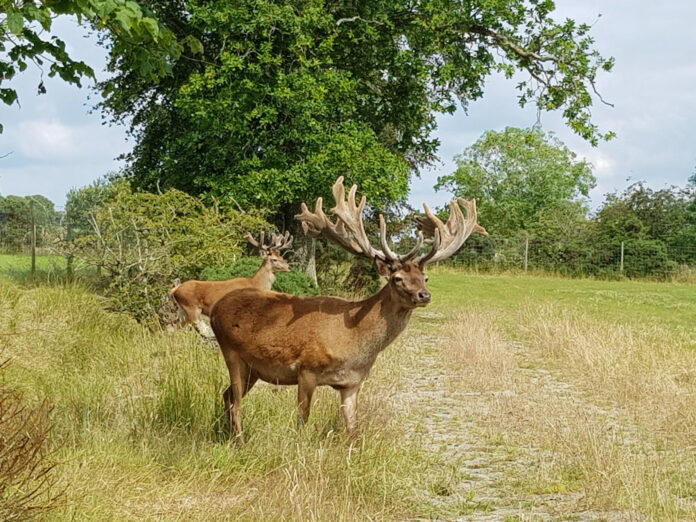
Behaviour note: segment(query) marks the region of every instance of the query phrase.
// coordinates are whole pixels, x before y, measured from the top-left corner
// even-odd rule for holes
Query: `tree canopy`
[[[142,1],[179,40],[194,39],[204,45],[199,58],[183,56],[172,63],[172,74],[155,84],[134,74],[132,52],[115,45],[109,66],[114,76],[100,85],[106,99],[103,106],[115,120],[129,123],[137,145],[128,157],[126,172],[138,187],[175,187],[194,194],[211,193],[243,205],[260,205],[285,214],[300,201],[325,196],[337,174],[357,183],[377,207],[405,198],[410,176],[435,159],[439,143],[432,137],[437,113],[454,112],[457,100],[464,106],[483,95],[485,78],[498,71],[510,77],[519,70],[529,76],[518,84],[521,104],[534,103],[542,110],[560,110],[571,128],[592,142],[609,137],[589,121],[597,71],[611,69],[613,62],[594,50],[589,26],[551,18],[555,3],[548,0],[473,0],[469,2],[378,0],[373,2],[253,0]]]
[[[651,189],[642,182],[631,184],[624,192],[608,194],[605,202],[597,214],[595,221],[596,230],[595,235],[601,241],[651,240],[659,242],[665,246],[674,259],[680,262],[693,262],[696,257],[696,207],[693,203],[696,199],[696,191],[692,188],[683,188],[673,187],[656,190]]]
[[[200,44],[191,39],[178,41],[172,32],[152,16],[152,11],[140,3],[130,0],[56,0],[37,2],[32,1],[0,0],[0,101],[10,105],[19,100],[15,89],[6,85],[18,74],[22,72],[32,63],[43,72],[47,67],[49,77],[57,76],[69,83],[80,85],[83,78],[94,78],[94,72],[90,65],[71,57],[64,41],[51,32],[54,18],[58,15],[73,15],[82,23],[114,36],[112,53],[122,54],[127,48],[131,67],[147,81],[153,81],[170,71],[171,60],[179,57],[184,45],[197,49]],[[42,79],[38,86],[38,93],[46,92]]]
[[[551,214],[561,215],[567,211],[577,215],[578,206],[566,204],[582,196],[586,196],[595,183],[590,164],[576,159],[576,154],[551,134],[544,133],[540,128],[522,129],[508,127],[503,131],[489,131],[456,158],[457,168],[454,173],[440,177],[435,188],[448,190],[458,195],[477,198],[480,220],[490,232],[508,234],[534,229],[544,218],[548,219]]]
[[[49,235],[50,229],[57,222],[58,218],[53,202],[41,195],[24,196],[8,195],[4,197],[0,196],[0,248],[13,252],[17,252],[30,245],[32,228],[36,225],[36,242],[41,247]]]

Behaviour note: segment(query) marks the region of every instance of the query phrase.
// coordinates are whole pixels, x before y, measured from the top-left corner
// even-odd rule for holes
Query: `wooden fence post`
[[[66,238],[68,253],[66,260],[66,275],[68,283],[73,283],[73,266],[72,243],[72,232],[71,221],[70,206],[67,202],[65,207],[66,213],[65,217],[66,219]]]
[[[525,238],[524,264],[524,271],[527,272],[528,267],[529,247],[529,238],[527,235]]]
[[[35,278],[36,264],[36,228],[34,210],[34,202],[33,197],[30,201],[31,227],[31,276],[32,282]]]

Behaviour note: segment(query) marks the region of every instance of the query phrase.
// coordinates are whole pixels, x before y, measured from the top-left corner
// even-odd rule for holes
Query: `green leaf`
[[[24,17],[20,12],[13,8],[7,10],[7,24],[9,31],[16,36],[20,36],[22,32],[24,23]]]
[[[189,34],[183,41],[184,45],[188,46],[189,50],[194,54],[199,54],[203,53],[203,46],[199,39]]]
[[[153,40],[157,41],[159,34],[159,25],[155,19],[149,18],[143,18],[141,22],[151,36],[152,36]]]
[[[17,100],[17,94],[14,89],[6,88],[0,88],[0,98],[5,104],[10,105]]]

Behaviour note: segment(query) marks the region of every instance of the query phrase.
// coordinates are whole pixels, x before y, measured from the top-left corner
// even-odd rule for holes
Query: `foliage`
[[[130,312],[139,318],[154,313],[175,278],[189,279],[199,275],[203,267],[231,263],[241,254],[241,245],[245,244],[243,237],[246,232],[268,226],[258,213],[242,213],[235,210],[222,211],[215,206],[206,207],[198,200],[182,192],[172,189],[160,194],[134,192],[126,181],[117,181],[105,187],[87,187],[85,195],[79,191],[71,193],[68,200],[76,222],[91,222],[92,230],[88,233],[84,231],[71,240],[68,246],[81,262],[102,270],[106,294],[111,297],[113,309]],[[92,208],[81,203],[92,198],[94,189],[101,193]]]
[[[36,518],[57,507],[60,494],[50,491],[55,484],[55,474],[51,472],[56,464],[52,460],[49,437],[51,428],[49,417],[52,409],[46,401],[34,407],[28,405],[22,396],[0,380],[0,518],[4,521],[22,521]],[[8,362],[0,363],[0,372],[4,373]]]
[[[457,170],[453,173],[439,178],[435,189],[445,189],[459,196],[478,199],[479,222],[486,227],[489,232],[510,235],[537,228],[536,224],[546,216],[546,220],[570,201],[580,196],[586,196],[596,182],[588,162],[576,160],[576,155],[551,133],[547,134],[537,127],[522,129],[509,127],[502,131],[486,131],[480,139],[456,158]]]
[[[0,247],[4,250],[10,252],[19,252],[31,245],[31,238],[32,222],[36,227],[36,244],[40,247],[50,242],[55,234],[55,226],[59,217],[52,202],[43,196],[37,195],[21,197],[21,196],[8,195],[0,198]]]
[[[257,271],[261,264],[261,259],[257,257],[242,256],[229,266],[213,266],[204,268],[201,273],[202,280],[223,280],[235,278],[247,278],[252,276]]]
[[[185,43],[195,51],[201,44],[193,39],[178,41],[171,30],[154,18],[151,9],[141,3],[131,0],[55,0],[43,2],[35,2],[12,0],[0,0],[0,101],[10,105],[17,101],[17,93],[14,88],[3,86],[32,63],[44,73],[44,66],[48,65],[48,77],[58,76],[65,81],[79,86],[83,78],[95,79],[94,70],[88,64],[72,59],[64,41],[51,34],[53,20],[59,15],[72,15],[77,17],[78,22],[113,36],[114,40],[110,50],[116,54],[128,52],[130,67],[145,80],[153,81],[170,72],[171,60],[180,58]],[[43,80],[38,85],[39,94],[46,92]],[[52,35],[44,40],[43,35]]]
[[[410,174],[435,159],[438,143],[432,136],[436,113],[454,112],[457,99],[464,105],[482,96],[485,78],[498,70],[511,77],[516,70],[530,75],[519,83],[520,103],[535,103],[543,110],[561,110],[572,129],[594,143],[602,136],[588,118],[597,71],[612,69],[613,60],[602,58],[593,48],[588,26],[569,20],[560,23],[552,20],[553,2],[475,0],[471,3],[382,0],[371,2],[258,0],[213,1],[187,0],[178,3],[146,1],[157,17],[181,39],[192,37],[203,43],[203,55],[194,61],[183,57],[173,63],[172,74],[155,85],[133,75],[129,53],[112,52],[109,68],[115,75],[100,84],[106,98],[103,106],[115,120],[129,123],[136,143],[125,170],[139,188],[175,187],[193,194],[209,193],[245,208],[259,204],[279,215],[279,226],[286,228],[298,202],[326,195],[336,175],[345,174],[350,183],[357,182],[372,205],[381,208],[404,199]]]
[[[604,204],[597,214],[595,221],[594,235],[598,241],[619,241],[640,240],[657,241],[664,245],[671,259],[679,263],[696,264],[696,206],[693,202],[696,198],[696,191],[692,188],[681,189],[674,187],[657,190],[649,189],[642,181],[631,185],[622,193],[609,194]]]
[[[627,277],[641,277],[650,276],[664,279],[672,275],[676,268],[677,263],[669,257],[666,244],[660,240],[644,239],[628,239],[624,245],[625,254],[624,261],[625,273]]]
[[[221,267],[209,267],[204,269],[201,274],[202,279],[209,280],[223,280],[241,277],[251,277],[261,265],[261,259],[257,257],[245,257],[240,258],[229,266]],[[285,273],[276,273],[276,278],[271,290],[297,295],[308,296],[318,295],[319,290],[310,277],[304,273],[295,270]]]

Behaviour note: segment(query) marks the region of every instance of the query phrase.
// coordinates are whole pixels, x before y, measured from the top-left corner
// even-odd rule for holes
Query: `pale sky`
[[[556,0],[558,16],[592,24],[597,49],[605,56],[614,56],[617,62],[613,72],[600,74],[597,84],[602,96],[616,106],[612,109],[597,102],[593,110],[593,120],[603,131],[614,130],[618,138],[592,147],[567,129],[558,115],[542,113],[541,122],[545,130],[552,131],[573,150],[593,164],[598,186],[591,192],[591,207],[597,207],[607,192],[623,189],[632,182],[644,179],[653,189],[673,185],[684,186],[696,166],[696,33],[692,28],[696,15],[696,2],[692,0],[668,0],[661,2],[642,0]],[[61,206],[69,189],[85,185],[120,166],[115,157],[132,149],[133,143],[126,140],[125,128],[104,126],[99,113],[87,113],[96,100],[87,100],[93,93],[87,88],[78,89],[59,80],[44,78],[48,94],[36,95],[39,73],[30,68],[12,83],[19,92],[21,107],[0,105],[0,120],[5,128],[0,137],[0,156],[11,153],[0,161],[0,195],[42,194]],[[453,172],[454,158],[489,129],[502,130],[505,126],[527,127],[537,123],[536,108],[519,109],[514,81],[494,76],[487,81],[484,98],[470,105],[468,115],[459,109],[455,115],[439,117],[436,135],[442,143],[439,152],[441,163],[412,182],[410,201],[415,207],[426,201],[432,206],[441,206],[451,196],[433,191],[437,176]],[[56,21],[55,32],[67,40],[71,54],[84,60],[100,73],[105,60],[103,51],[69,19]]]

